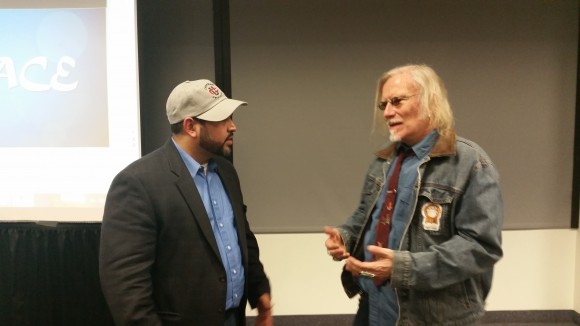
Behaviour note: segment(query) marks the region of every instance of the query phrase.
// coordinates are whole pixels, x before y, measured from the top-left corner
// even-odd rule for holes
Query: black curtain
[[[59,223],[52,226],[41,225],[31,222],[14,223],[6,222],[0,224],[0,325],[76,325],[114,325],[101,291],[98,273],[98,252],[100,232],[100,223]]]

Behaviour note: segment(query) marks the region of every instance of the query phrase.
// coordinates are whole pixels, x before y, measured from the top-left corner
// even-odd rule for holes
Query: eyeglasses
[[[378,104],[377,107],[379,110],[384,111],[389,103],[393,106],[398,106],[401,102],[410,98],[419,94],[414,94],[412,95],[406,96],[394,97],[389,100],[383,101]]]

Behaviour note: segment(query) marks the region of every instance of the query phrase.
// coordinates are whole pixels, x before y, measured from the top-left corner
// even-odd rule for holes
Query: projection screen
[[[112,179],[119,170],[140,156],[135,4],[133,0],[97,1],[9,1],[0,4],[0,220],[75,221],[100,221],[107,189]]]

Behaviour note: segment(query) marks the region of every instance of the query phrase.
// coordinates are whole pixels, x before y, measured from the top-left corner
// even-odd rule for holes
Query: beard
[[[210,138],[204,128],[203,130],[200,135],[200,141],[199,146],[211,154],[224,157],[228,159],[232,157],[232,147],[225,144],[227,140],[231,138],[233,135],[231,132],[222,143],[211,139]]]
[[[392,142],[397,142],[401,141],[401,137],[393,131],[389,130],[389,140]]]
[[[397,142],[401,141],[401,138],[397,135],[393,133],[390,133],[389,136],[389,140],[392,142]]]

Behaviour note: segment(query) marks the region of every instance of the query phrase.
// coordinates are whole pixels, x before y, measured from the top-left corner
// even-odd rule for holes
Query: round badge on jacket
[[[421,209],[422,217],[423,215],[423,220],[422,224],[424,229],[430,231],[440,231],[440,221],[442,214],[442,207],[439,203],[428,202],[423,205]]]

